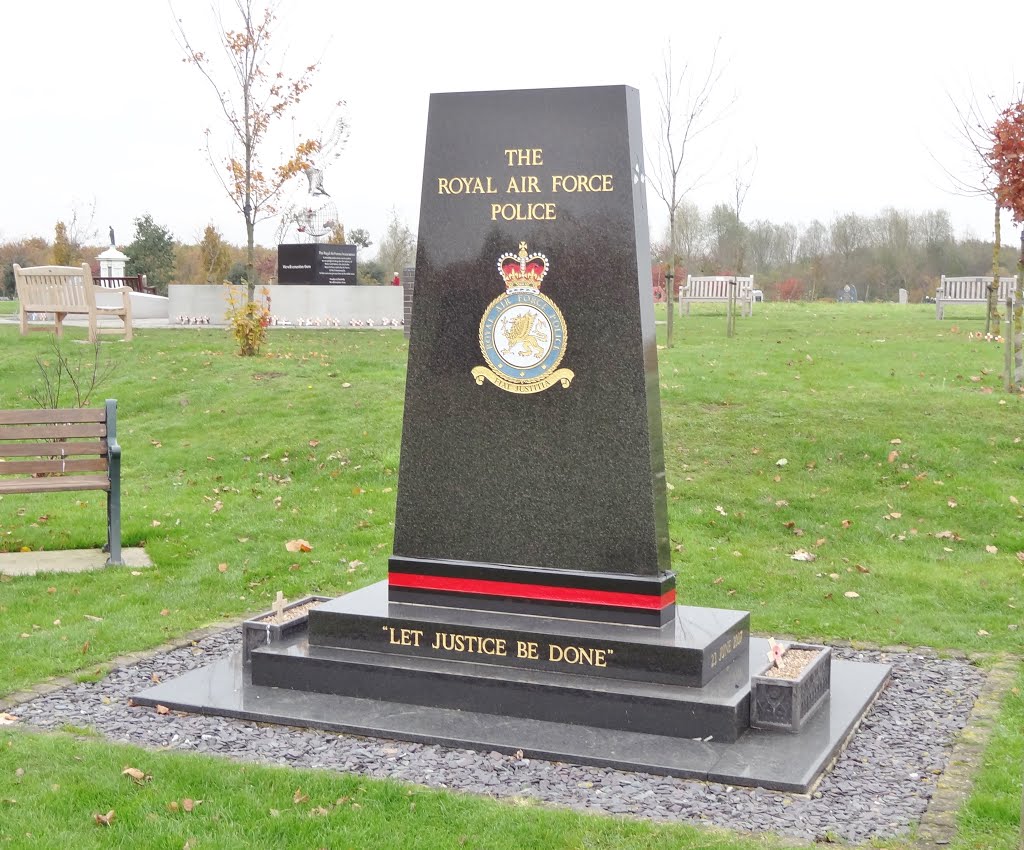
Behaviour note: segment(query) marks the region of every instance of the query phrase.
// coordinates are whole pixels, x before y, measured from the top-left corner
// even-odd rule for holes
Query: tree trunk
[[[674,345],[673,338],[674,316],[676,308],[674,291],[675,287],[676,253],[675,210],[670,208],[670,267],[671,275],[667,277],[667,287],[666,310],[667,315],[666,338],[666,346],[671,349]]]
[[[996,200],[994,218],[994,230],[995,238],[992,259],[992,273],[993,281],[989,288],[987,316],[985,334],[992,332],[995,325],[995,333],[998,333],[999,325],[998,296],[999,282],[999,265],[1001,234],[1000,205]]]
[[[1018,273],[1016,278],[1015,297],[1013,308],[1013,338],[1016,384],[1016,389],[1019,390],[1024,382],[1024,226],[1022,226],[1020,238],[1020,254],[1018,260]]]
[[[247,214],[246,219],[247,245],[246,264],[247,297],[250,303],[254,300],[256,282],[254,274],[254,223]]]

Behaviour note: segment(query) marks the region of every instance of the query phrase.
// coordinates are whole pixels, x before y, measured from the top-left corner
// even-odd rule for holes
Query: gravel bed
[[[375,739],[199,715],[158,714],[150,708],[128,707],[127,697],[151,685],[154,674],[164,683],[191,669],[202,666],[240,647],[240,629],[230,629],[205,638],[194,646],[177,649],[113,671],[102,682],[78,684],[37,698],[11,709],[27,726],[50,730],[66,724],[88,726],[109,739],[145,747],[208,753],[254,762],[335,770],[502,798],[527,797],[555,806],[658,820],[708,824],[748,832],[770,831],[805,840],[836,838],[858,843],[905,833],[924,813],[947,761],[954,738],[966,724],[985,675],[967,661],[939,659],[919,654],[832,649],[836,657],[893,664],[891,679],[837,763],[809,796],[506,756],[438,746]]]

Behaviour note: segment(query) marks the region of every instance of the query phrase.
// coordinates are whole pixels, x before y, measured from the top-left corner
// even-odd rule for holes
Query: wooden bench
[[[736,290],[736,303],[740,306],[743,315],[748,316],[752,315],[753,293],[753,276],[698,276],[688,275],[686,284],[680,290],[680,310],[688,315],[691,302],[717,302],[724,303],[729,301],[731,291]]]
[[[967,304],[984,305],[988,303],[989,288],[993,282],[993,277],[948,277],[943,275],[935,296],[936,310],[936,319],[943,320],[945,305],[962,305]],[[1015,278],[1011,276],[1001,277],[997,294],[997,301],[1000,306],[1005,305],[1007,298],[1012,297],[1015,290]]]
[[[120,488],[121,450],[116,438],[116,400],[107,400],[103,408],[12,410],[0,410],[0,495],[70,491],[104,490],[107,495],[107,544],[103,549],[109,553],[108,565],[121,565]]]
[[[17,264],[13,265],[19,308],[21,334],[25,335],[30,330],[54,331],[58,337],[62,335],[64,318],[71,314],[87,316],[89,341],[94,343],[99,333],[123,333],[120,328],[100,328],[98,320],[104,317],[115,317],[121,320],[126,341],[132,340],[131,288],[127,286],[100,289],[94,282],[88,265],[84,263],[79,267],[45,266],[22,268]],[[120,293],[121,305],[97,306],[96,292]],[[34,313],[53,314],[54,324],[29,325],[29,316]]]

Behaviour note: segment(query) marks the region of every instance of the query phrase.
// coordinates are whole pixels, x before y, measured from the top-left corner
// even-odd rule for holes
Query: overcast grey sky
[[[735,1],[716,4],[639,0],[618,4],[522,0],[508,4],[475,2],[391,3],[283,0],[275,40],[287,69],[320,59],[313,89],[279,129],[279,148],[324,121],[334,100],[347,100],[351,141],[324,178],[347,228],[366,227],[377,242],[392,209],[416,230],[428,100],[430,92],[623,84],[640,89],[646,146],[652,152],[657,128],[657,83],[668,36],[677,62],[703,73],[716,40],[726,69],[718,90],[723,103],[736,96],[735,106],[693,151],[693,166],[715,164],[712,178],[690,197],[703,208],[729,200],[736,167],[756,149],[757,161],[743,217],[805,225],[850,211],[869,216],[888,206],[910,211],[948,209],[958,234],[990,238],[993,220],[989,201],[957,196],[936,160],[968,177],[966,155],[956,136],[950,95],[1008,98],[1024,72],[1012,35],[1019,25],[1020,2],[987,0],[970,3],[865,0],[857,4]],[[222,192],[202,151],[205,127],[223,139],[213,92],[195,69],[183,63],[169,6],[160,0],[40,0],[0,5],[0,84],[3,94],[0,173],[0,241],[34,234],[52,239],[54,222],[95,206],[96,242],[103,242],[111,224],[121,245],[131,241],[133,218],[148,212],[182,241],[196,241],[207,223],[214,223],[231,243],[245,243],[243,220]],[[209,50],[217,48],[211,6],[204,0],[176,0],[174,8],[196,42]],[[651,232],[660,235],[666,219],[659,200],[650,197]],[[257,226],[257,243],[273,244],[277,221]],[[230,23],[231,0],[216,0]]]

